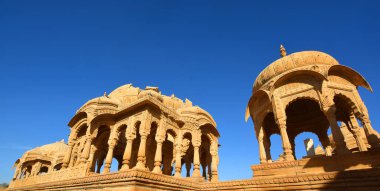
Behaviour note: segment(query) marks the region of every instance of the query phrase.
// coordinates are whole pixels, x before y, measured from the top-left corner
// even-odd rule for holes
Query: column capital
[[[276,120],[276,122],[278,126],[278,128],[282,129],[280,128],[286,128],[286,118],[282,117],[284,118],[280,118]]]
[[[336,108],[335,104],[331,104],[333,105],[326,106],[322,108],[323,111],[327,117],[331,117],[333,115],[335,117]]]
[[[125,138],[126,136],[127,141],[133,141],[136,137],[136,132],[130,131],[126,133]]]
[[[163,143],[163,142],[165,139],[165,130],[160,127],[157,131],[155,138],[156,142],[159,143],[159,142],[162,143]]]
[[[108,145],[108,147],[113,149],[114,147],[115,149],[116,143],[113,141],[111,141]]]
[[[201,145],[201,141],[199,140],[195,140],[192,142],[193,146],[194,147],[195,147],[199,148]]]

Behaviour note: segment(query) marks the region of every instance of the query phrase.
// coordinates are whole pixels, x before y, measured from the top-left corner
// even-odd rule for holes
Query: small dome
[[[26,152],[22,158],[23,158],[26,160],[33,160],[37,158],[42,158],[46,157],[53,158],[63,158],[68,148],[68,146],[62,139],[61,141],[37,147]]]
[[[339,65],[337,60],[331,56],[325,53],[317,51],[302,51],[285,56],[279,59],[272,63],[263,70],[258,76],[255,81],[253,91],[254,92],[260,89],[262,86],[273,78],[290,70],[310,65]]]
[[[138,98],[138,96],[141,90],[137,87],[133,87],[132,84],[127,84],[117,88],[110,93],[109,96],[112,99],[118,100],[124,105],[126,105],[137,100]]]
[[[181,115],[182,116],[194,116],[196,118],[202,117],[206,118],[216,129],[216,123],[213,118],[208,112],[197,106],[193,106],[191,107],[184,107],[177,110],[177,113]]]
[[[117,108],[119,104],[120,103],[116,100],[106,96],[102,96],[100,97],[94,98],[85,103],[77,112],[77,113],[83,110],[88,106],[92,105],[103,106],[109,106],[115,108]]]

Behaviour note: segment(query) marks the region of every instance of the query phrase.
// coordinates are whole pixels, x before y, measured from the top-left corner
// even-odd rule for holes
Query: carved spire
[[[285,57],[287,53],[286,50],[282,44],[280,46],[280,53],[281,57]]]

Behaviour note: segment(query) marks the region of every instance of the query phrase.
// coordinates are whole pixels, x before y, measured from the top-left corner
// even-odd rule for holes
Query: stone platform
[[[153,190],[157,191],[178,190],[184,191],[187,190],[210,191],[223,190],[228,191],[237,190],[241,191],[260,190],[348,190],[378,190],[380,186],[380,169],[374,167],[373,169],[326,173],[297,176],[292,175],[280,177],[275,177],[268,179],[256,179],[229,181],[213,183],[205,182],[201,183],[181,178],[177,178],[169,176],[156,174],[150,172],[135,170],[86,177],[61,181],[52,182],[26,186],[13,189],[8,189],[9,191],[18,190],[91,190],[95,191],[106,190],[148,191]]]
[[[268,163],[256,165],[251,166],[254,176],[253,174],[254,179],[259,179],[271,177],[286,176],[292,175],[297,176],[308,174],[316,174],[334,172],[338,172],[347,171],[368,169],[375,168],[380,168],[380,151],[379,149],[371,151],[363,152],[359,152],[346,155],[342,155],[326,156],[322,155],[309,158],[304,158],[300,160]]]

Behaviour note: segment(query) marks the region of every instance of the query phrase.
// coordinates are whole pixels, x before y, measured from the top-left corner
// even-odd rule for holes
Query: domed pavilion
[[[372,127],[367,109],[360,96],[357,89],[360,86],[372,91],[371,87],[364,77],[354,70],[341,64],[331,56],[325,53],[317,51],[304,51],[287,55],[283,45],[280,49],[281,58],[273,62],[260,73],[254,82],[252,95],[249,100],[246,112],[246,121],[250,116],[254,123],[254,127],[259,145],[259,155],[261,163],[273,162],[270,153],[270,135],[277,134],[281,136],[283,152],[278,161],[291,161],[295,159],[294,151],[295,145],[294,140],[297,135],[304,132],[310,132],[317,135],[324,148],[326,155],[330,156],[370,150],[379,147],[379,135]],[[348,144],[348,137],[353,137],[354,143]],[[328,134],[329,128],[332,134],[330,140]]]

